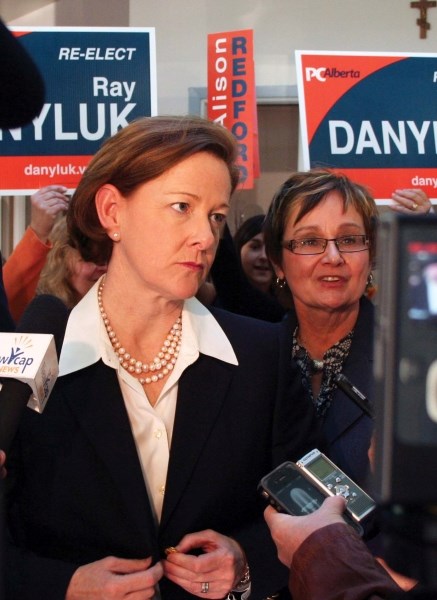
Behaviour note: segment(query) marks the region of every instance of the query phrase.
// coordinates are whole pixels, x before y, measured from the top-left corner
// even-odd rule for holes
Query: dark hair
[[[263,214],[255,215],[250,217],[243,222],[237,230],[234,236],[234,243],[236,247],[238,255],[240,255],[241,248],[253,238],[259,234],[263,231],[263,225],[265,216]]]
[[[362,217],[366,234],[369,239],[369,255],[371,264],[374,263],[376,250],[375,243],[378,214],[376,203],[365,187],[352,181],[344,175],[327,169],[314,169],[304,172],[297,172],[287,179],[274,196],[265,219],[264,234],[266,253],[272,263],[280,266],[282,262],[282,242],[287,221],[293,207],[299,204],[299,208],[296,218],[296,223],[312,210],[332,191],[337,191],[343,199],[345,211],[350,205],[354,207]]]
[[[231,193],[236,189],[239,177],[239,171],[236,165],[237,149],[236,141],[232,134],[222,126],[202,118],[193,116],[163,116],[161,117],[146,117],[135,120],[106,141],[90,162],[72,198],[67,215],[68,228],[72,244],[78,249],[83,259],[100,264],[107,262],[111,256],[113,243],[100,223],[95,206],[95,194],[105,184],[113,184],[126,198],[141,185],[158,177],[183,160],[199,152],[208,152],[223,160],[228,168],[231,184]]]

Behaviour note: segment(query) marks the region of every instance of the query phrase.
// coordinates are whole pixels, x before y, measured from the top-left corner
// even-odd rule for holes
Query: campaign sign
[[[257,114],[255,84],[253,52],[253,30],[242,30],[231,32],[208,34],[208,91],[207,96],[208,118],[213,121],[219,123],[231,131],[237,139],[238,145],[238,155],[237,164],[240,171],[240,178],[239,189],[252,189],[254,185],[254,178],[259,177],[259,160]]]
[[[353,180],[367,186],[375,198],[382,204],[390,203],[392,191],[401,188],[421,188],[434,200],[437,195],[437,54],[313,52],[297,51],[296,58],[301,127],[305,168],[324,167],[340,170]]]
[[[105,140],[134,119],[143,116],[153,116],[157,111],[155,33],[153,28],[105,28],[31,27],[27,28],[11,27],[12,33],[17,36],[38,67],[43,77],[46,90],[45,103],[39,115],[27,126],[10,130],[0,130],[0,194],[29,194],[46,185],[59,184],[74,189],[91,158]]]

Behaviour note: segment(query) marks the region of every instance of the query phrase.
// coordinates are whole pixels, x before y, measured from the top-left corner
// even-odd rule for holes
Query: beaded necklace
[[[103,279],[99,286],[98,293],[98,305],[105,327],[114,350],[122,367],[131,374],[136,376],[143,375],[137,378],[142,385],[156,382],[163,379],[173,369],[178,357],[181,345],[182,329],[182,320],[180,315],[173,325],[165,339],[160,351],[151,362],[147,363],[136,359],[122,346],[110,323],[109,319],[103,305],[102,296],[104,283]]]

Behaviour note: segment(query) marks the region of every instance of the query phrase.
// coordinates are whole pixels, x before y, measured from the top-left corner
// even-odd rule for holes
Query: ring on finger
[[[412,206],[412,210],[415,211],[417,210],[415,209],[417,209],[419,205],[415,202],[413,202]]]
[[[208,593],[209,589],[209,582],[202,582],[201,585],[201,593]]]

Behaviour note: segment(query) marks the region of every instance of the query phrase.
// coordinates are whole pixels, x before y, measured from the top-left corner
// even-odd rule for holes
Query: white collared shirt
[[[109,339],[98,308],[97,295],[99,283],[98,281],[71,312],[67,325],[60,358],[59,377],[87,367],[101,359],[108,366],[115,369],[128,414],[150,500],[155,512],[156,522],[160,521],[162,509],[177,399],[178,381],[185,368],[196,361],[201,353],[235,365],[239,364],[229,341],[222,329],[210,312],[197,299],[192,298],[185,301],[182,313],[182,339],[180,352],[174,368],[169,375],[155,405],[151,406],[146,397],[147,386],[143,386],[121,366]]]

